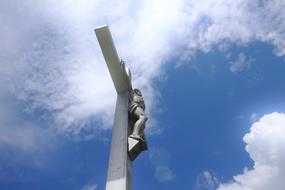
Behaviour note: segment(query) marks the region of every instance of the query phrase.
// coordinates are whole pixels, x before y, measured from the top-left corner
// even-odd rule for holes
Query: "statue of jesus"
[[[130,92],[129,107],[129,112],[130,120],[134,122],[133,130],[129,137],[137,140],[141,143],[144,150],[148,149],[147,148],[147,144],[146,139],[144,134],[145,124],[148,119],[145,113],[145,105],[144,100],[142,96],[141,92],[139,89],[135,89]]]

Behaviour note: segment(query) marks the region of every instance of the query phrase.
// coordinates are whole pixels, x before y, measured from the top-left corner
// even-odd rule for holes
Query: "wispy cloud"
[[[249,58],[243,53],[239,53],[237,60],[233,61],[230,62],[230,70],[234,73],[238,73],[240,72],[249,70],[251,66],[254,62],[254,59],[250,57]]]
[[[249,119],[252,123],[256,122],[258,119],[258,117],[257,113],[253,112],[250,116]]]
[[[208,171],[207,170],[205,171],[196,178],[196,181],[194,189],[197,190],[214,190],[218,187],[219,181],[215,176]]]
[[[25,182],[35,179],[35,174],[43,173],[48,172],[53,169],[54,163],[52,163],[52,158],[54,154],[62,145],[61,141],[57,137],[56,133],[49,128],[45,128],[41,126],[36,123],[30,123],[26,121],[13,116],[13,117],[2,119],[0,121],[0,150],[1,154],[0,159],[0,170],[3,171],[0,175],[0,182],[10,183],[26,181]]]
[[[167,166],[165,165],[161,165],[163,166],[157,166],[155,169],[155,178],[160,182],[164,182],[174,179],[175,177],[172,170]]]
[[[81,190],[97,190],[98,188],[97,184],[87,184],[86,186],[85,184]]]
[[[175,177],[175,175],[171,168],[170,169],[169,163],[171,158],[168,152],[165,150],[161,148],[152,148],[152,149],[149,153],[149,157],[150,161],[155,168],[155,170],[154,177],[160,182],[166,182],[174,179]]]

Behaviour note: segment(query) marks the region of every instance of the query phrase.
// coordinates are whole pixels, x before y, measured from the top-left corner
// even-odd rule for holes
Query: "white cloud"
[[[246,146],[246,150],[249,154],[254,163],[253,169],[245,169],[243,174],[238,175],[233,177],[233,182],[229,182],[225,184],[221,184],[218,189],[221,190],[269,190],[267,189],[281,190],[285,189],[285,184],[284,180],[285,174],[285,140],[284,136],[285,132],[285,113],[276,113],[276,112],[264,116],[257,122],[253,124],[249,133],[244,136],[244,141],[247,145]]]
[[[149,155],[149,158],[152,164],[155,168],[155,170],[154,177],[160,182],[164,182],[172,180],[175,178],[175,175],[172,169],[170,168],[169,163],[169,162],[171,158],[170,154],[167,151],[160,147],[161,148],[157,148],[153,147],[150,151],[148,155]]]
[[[149,112],[154,109],[157,93],[153,85],[153,79],[162,75],[162,67],[170,58],[177,57],[183,62],[190,60],[197,50],[208,52],[215,46],[219,46],[226,50],[232,43],[245,44],[256,40],[273,44],[276,55],[285,56],[285,16],[283,9],[285,2],[281,0],[264,1],[228,0],[217,1],[213,0],[191,1],[182,0],[174,1],[169,0],[161,1],[154,1],[148,0],[140,2],[131,0],[119,1],[112,0],[107,2],[98,0],[90,1],[86,0],[82,1],[68,0],[58,1],[52,0],[35,2],[31,0],[22,1],[0,1],[1,36],[3,40],[0,52],[2,75],[8,88],[18,99],[26,104],[29,111],[44,110],[51,126],[55,126],[61,131],[77,134],[84,128],[89,127],[94,120],[101,121],[104,125],[98,125],[96,129],[110,126],[115,102],[115,92],[95,37],[93,30],[95,26],[107,23],[110,25],[119,54],[129,65],[133,72],[134,84],[143,90]]]
[[[0,147],[10,147],[10,148],[25,152],[40,152],[46,148],[53,147],[56,140],[55,141],[56,134],[49,128],[44,128],[44,125],[39,125],[40,118],[35,118],[35,121],[30,121],[26,119],[27,115],[23,114],[23,111],[16,111],[16,107],[21,105],[14,102],[14,98],[8,97],[9,93],[5,93],[1,92],[0,95],[0,104],[2,109],[0,109]]]
[[[249,57],[249,58],[243,53],[239,53],[238,58],[236,61],[231,61],[230,64],[231,64],[230,69],[233,73],[238,73],[240,72],[249,70],[251,66],[254,61],[254,59]]]
[[[34,172],[39,173],[50,171],[50,169],[54,167],[55,163],[52,163],[54,153],[62,146],[62,142],[58,139],[56,133],[50,128],[46,128],[38,123],[37,121],[31,122],[26,120],[21,117],[21,113],[15,113],[14,109],[10,109],[12,103],[8,102],[6,103],[9,104],[5,106],[5,110],[0,109],[0,150],[1,154],[0,159],[0,169],[1,167],[0,181],[10,182],[10,183],[26,181],[29,181],[35,178],[34,177],[29,170],[31,167]],[[30,168],[27,171],[26,168]],[[3,102],[1,104],[3,107]]]
[[[8,146],[27,152],[41,151],[40,149],[44,146],[48,146],[49,143],[51,147],[54,142],[52,141],[55,136],[52,133],[52,132],[47,129],[41,129],[39,126],[30,124],[23,121],[17,121],[22,124],[18,126],[14,125],[3,125],[3,123],[1,123],[0,130],[0,146]]]
[[[208,171],[207,170],[205,171],[196,178],[195,188],[193,189],[198,190],[212,190],[216,189],[219,183],[218,179]]]
[[[249,118],[252,123],[257,121],[258,120],[258,116],[257,113],[253,112],[250,116],[250,118]]]
[[[160,182],[164,182],[174,179],[175,177],[172,171],[168,166],[164,165],[160,166],[157,166],[155,169],[155,178]]]
[[[88,184],[84,186],[83,186],[82,190],[94,190],[98,189],[98,186],[95,184]]]

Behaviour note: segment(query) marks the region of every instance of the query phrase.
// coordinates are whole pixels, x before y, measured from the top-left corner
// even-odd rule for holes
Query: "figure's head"
[[[141,91],[138,89],[136,88],[132,91],[135,91],[133,92],[139,96],[142,96]]]

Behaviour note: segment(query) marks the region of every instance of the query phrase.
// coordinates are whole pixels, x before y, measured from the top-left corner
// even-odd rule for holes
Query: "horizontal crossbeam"
[[[105,25],[105,26],[94,29],[98,40],[105,60],[109,70],[112,79],[116,90],[118,94],[122,94],[132,89],[130,80],[128,75],[129,73],[125,65],[120,60],[111,35],[108,25]]]

